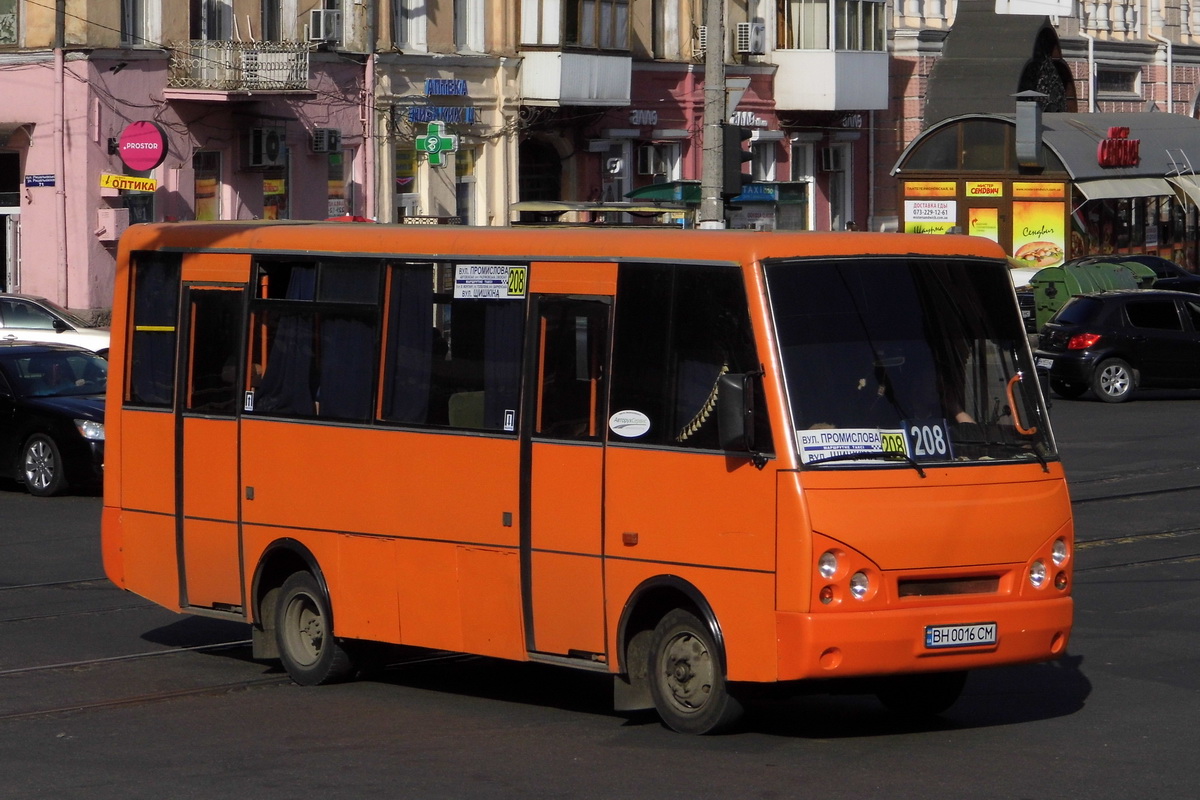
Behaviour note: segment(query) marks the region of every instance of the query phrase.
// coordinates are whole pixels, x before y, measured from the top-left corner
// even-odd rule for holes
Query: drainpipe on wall
[[[1147,32],[1148,37],[1165,45],[1166,51],[1167,87],[1167,93],[1166,104],[1168,113],[1173,113],[1173,43],[1167,38],[1153,33]]]
[[[56,265],[57,273],[57,300],[64,306],[70,308],[66,229],[66,202],[65,157],[66,140],[65,127],[65,91],[64,84],[65,62],[64,48],[65,38],[65,0],[56,0],[55,15],[54,80],[54,136],[55,202],[57,253]]]
[[[1096,70],[1094,45],[1095,37],[1080,30],[1079,35],[1087,40],[1087,69],[1088,77],[1087,81],[1088,93],[1088,113],[1095,113],[1096,109],[1095,86],[1095,80]]]

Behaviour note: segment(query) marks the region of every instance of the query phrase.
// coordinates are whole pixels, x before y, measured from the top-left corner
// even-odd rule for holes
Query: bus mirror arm
[[[755,448],[755,378],[762,375],[762,371],[741,373],[725,373],[718,380],[718,433],[722,449],[728,452],[748,453],[756,468],[761,469],[766,465],[766,458]]]

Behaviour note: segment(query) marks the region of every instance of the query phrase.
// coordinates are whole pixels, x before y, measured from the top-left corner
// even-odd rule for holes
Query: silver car
[[[87,349],[107,358],[110,340],[109,329],[92,327],[65,309],[46,299],[28,295],[0,293],[0,341],[17,341],[70,344]]]

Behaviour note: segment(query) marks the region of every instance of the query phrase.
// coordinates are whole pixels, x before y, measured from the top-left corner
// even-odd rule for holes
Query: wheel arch
[[[617,627],[617,673],[614,680],[614,707],[619,711],[634,711],[654,708],[647,670],[649,661],[650,639],[659,621],[670,611],[677,608],[685,609],[696,615],[708,629],[716,646],[719,668],[722,675],[728,674],[724,638],[719,620],[705,596],[694,584],[677,575],[659,575],[642,581],[630,594],[624,605]]]
[[[662,575],[646,579],[635,588],[626,602],[619,621],[617,634],[619,671],[623,673],[628,671],[625,656],[626,649],[631,639],[642,630],[651,630],[666,613],[675,608],[685,608],[696,614],[707,626],[718,648],[722,672],[726,670],[725,646],[721,626],[711,605],[700,590],[692,583],[676,575]]]
[[[329,588],[323,572],[316,557],[304,544],[292,538],[283,538],[274,541],[265,548],[257,563],[251,585],[251,611],[253,654],[255,658],[278,658],[278,652],[274,635],[275,619],[275,609],[272,600],[288,576],[299,571],[306,571],[312,574],[322,592],[329,598]],[[332,602],[330,601],[330,629],[332,630],[333,617]]]

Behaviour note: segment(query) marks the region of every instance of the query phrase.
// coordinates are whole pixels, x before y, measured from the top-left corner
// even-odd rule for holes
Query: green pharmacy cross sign
[[[428,155],[430,165],[436,167],[445,166],[445,154],[458,152],[458,136],[445,134],[445,123],[440,121],[433,121],[428,124],[426,134],[416,137],[417,150]]]

